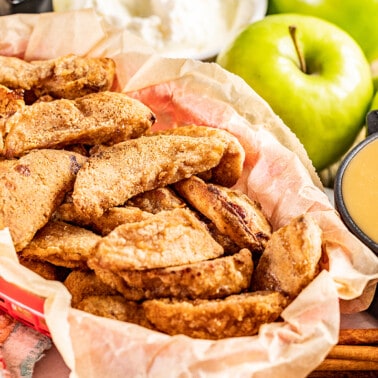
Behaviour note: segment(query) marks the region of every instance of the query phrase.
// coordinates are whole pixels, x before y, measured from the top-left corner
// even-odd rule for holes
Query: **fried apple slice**
[[[52,148],[62,148],[69,145],[76,144],[94,145],[99,144],[114,144],[131,138],[135,138],[141,135],[149,129],[155,121],[155,117],[149,108],[140,102],[121,93],[105,91],[86,95],[75,100],[62,99],[53,101],[35,103],[24,107],[6,119],[6,129],[10,131],[5,137],[3,155],[9,158],[20,156],[33,149]]]
[[[165,186],[197,173],[206,171],[219,164],[225,149],[225,142],[215,137],[209,137],[195,138],[186,136],[166,135],[142,136],[136,139],[125,141],[109,147],[100,148],[97,153],[91,156],[78,174],[73,191],[73,201],[78,210],[88,217],[99,217],[106,209],[124,204],[130,198],[143,192]]]
[[[82,301],[85,297],[96,295],[120,295],[117,291],[113,289],[98,278],[94,272],[90,270],[81,270],[75,269],[67,276],[63,283],[71,294],[71,303],[72,307],[76,307],[78,303]]]
[[[0,158],[0,176],[5,173],[6,174],[16,163],[17,165],[18,160],[16,159],[10,159]]]
[[[228,337],[249,336],[257,334],[261,325],[275,321],[280,315],[287,304],[287,299],[281,293],[277,292],[262,291],[260,292],[252,292],[234,295],[229,296],[223,299],[215,299],[211,300],[199,299],[191,301],[187,300],[163,299],[154,299],[144,301],[142,305],[144,309],[146,318],[157,330],[171,335],[182,334],[195,338],[208,339],[220,339]]]
[[[136,302],[128,301],[120,295],[94,295],[86,297],[80,302],[76,306],[77,309],[99,316],[140,325],[146,328],[154,329],[153,325],[148,320],[145,315],[142,305]]]
[[[211,169],[208,180],[223,186],[230,187],[236,184],[237,181],[241,176],[243,168],[243,164],[245,159],[245,151],[237,138],[230,133],[224,130],[205,126],[195,125],[187,125],[159,132],[159,134],[172,135],[182,135],[194,137],[215,137],[224,141],[227,146],[221,160],[217,166]]]
[[[87,260],[94,252],[96,244],[102,237],[86,229],[60,221],[49,221],[43,228],[38,231],[33,239],[19,254],[25,258],[31,258],[37,260],[46,261],[58,266],[62,266],[68,268],[79,268],[83,269],[87,268]]]
[[[87,94],[111,89],[115,76],[115,63],[112,59],[101,57],[100,58],[76,56],[74,53],[54,59],[28,62],[16,57],[0,56],[0,63],[1,67],[0,76],[0,84],[13,89],[19,89],[32,90],[37,97],[44,95],[50,95],[56,98],[66,98],[71,99],[83,96]]]
[[[196,176],[193,176],[188,179],[178,182],[174,186],[181,196],[185,198],[190,204],[206,217],[212,221],[220,232],[228,236],[241,248],[246,248],[260,253],[264,250],[266,243],[269,239],[271,234],[271,226],[262,211],[261,207],[256,201],[252,201],[249,197],[240,191],[205,182]]]
[[[259,261],[253,279],[253,288],[256,290],[276,290],[293,299],[313,280],[319,271],[318,265],[322,252],[322,233],[320,228],[309,214],[305,214],[293,219],[289,224],[281,228],[273,233],[271,238],[267,244],[266,248]]]
[[[152,269],[192,263],[218,257],[223,254],[223,248],[212,238],[204,224],[190,211],[186,209],[179,208],[169,211],[162,211],[143,221],[120,225],[106,236],[97,244],[94,256],[90,258],[89,264],[114,271],[128,269]]]
[[[22,109],[25,105],[23,91],[19,89],[11,90],[4,86],[0,85],[0,152],[3,148],[3,138],[8,131],[6,127],[6,120],[12,115],[16,112]]]
[[[37,260],[26,258],[20,255],[18,255],[20,264],[44,278],[48,280],[53,280],[62,281],[65,279],[69,272],[67,269],[57,266],[46,261]]]
[[[179,197],[174,192],[171,188],[167,187],[162,187],[141,193],[129,199],[126,204],[130,206],[134,206],[140,208],[141,210],[155,214],[161,211],[166,210],[172,210],[176,208],[186,207],[186,203]]]
[[[47,223],[53,213],[63,200],[65,193],[71,190],[78,171],[86,159],[81,155],[71,152],[60,150],[36,150],[21,158],[15,163],[10,164],[9,168],[0,175],[0,229],[8,227],[10,231],[16,250],[20,251],[31,241],[37,231]]]
[[[88,266],[93,269],[97,277],[106,285],[118,292],[122,294],[124,298],[128,300],[135,301],[139,301],[145,298],[144,290],[137,288],[128,286],[121,276],[118,275],[117,271],[114,272],[109,269],[105,269],[96,264],[96,263],[92,258],[88,262]]]
[[[19,89],[12,90],[0,84],[0,118],[6,118],[10,116],[21,109],[25,106],[23,91]]]
[[[59,206],[57,210],[54,214],[54,219],[77,224],[81,226],[90,228],[91,229],[102,236],[106,235],[112,231],[121,224],[135,222],[139,222],[152,216],[154,214],[141,210],[140,208],[131,206],[118,207],[114,207],[107,210],[98,218],[91,219],[82,216],[77,210],[73,203],[65,202]]]
[[[115,273],[122,278],[128,287],[142,290],[146,299],[167,297],[196,299],[194,298],[202,298],[206,299],[219,298],[238,293],[249,288],[253,270],[253,264],[250,250],[244,249],[239,252],[231,256],[227,256],[195,263],[166,268],[162,268],[143,270],[120,270]]]

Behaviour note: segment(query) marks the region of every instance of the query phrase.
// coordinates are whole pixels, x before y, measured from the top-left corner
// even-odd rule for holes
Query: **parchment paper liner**
[[[131,377],[226,376],[303,377],[317,367],[337,341],[339,325],[339,297],[342,312],[364,311],[370,303],[378,276],[378,258],[346,229],[324,193],[320,182],[301,144],[270,108],[243,80],[223,70],[215,64],[183,59],[168,59],[157,56],[137,38],[120,30],[107,30],[91,9],[61,14],[15,15],[0,18],[0,54],[23,57],[28,60],[53,58],[68,53],[111,56],[116,60],[118,81],[115,90],[123,91],[149,105],[158,117],[156,128],[165,128],[181,124],[197,123],[227,129],[239,138],[246,151],[246,161],[242,178],[236,186],[259,200],[275,229],[285,224],[293,217],[309,211],[322,227],[326,261],[322,262],[326,268],[298,297],[282,314],[284,321],[263,326],[257,336],[216,341],[196,340],[183,336],[170,337],[135,325],[98,317],[73,309],[69,306],[70,296],[62,284],[45,280],[18,264],[7,230],[0,233],[0,274],[7,280],[37,294],[47,297],[45,308],[46,318],[53,340],[65,361],[72,371],[71,377]]]

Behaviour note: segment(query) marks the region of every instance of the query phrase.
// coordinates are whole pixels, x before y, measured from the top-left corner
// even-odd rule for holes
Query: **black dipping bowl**
[[[344,173],[349,164],[361,150],[374,140],[378,139],[378,110],[374,110],[369,113],[366,119],[368,130],[368,136],[351,150],[346,156],[338,168],[335,179],[334,188],[334,194],[335,206],[339,213],[343,221],[351,232],[357,237],[377,255],[378,255],[378,244],[365,234],[358,226],[350,215],[343,199],[342,184]],[[378,191],[377,193],[377,201],[378,199]],[[378,162],[372,162],[375,164]]]

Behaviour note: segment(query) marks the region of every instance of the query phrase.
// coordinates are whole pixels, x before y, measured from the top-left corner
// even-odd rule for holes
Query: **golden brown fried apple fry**
[[[114,144],[131,138],[135,138],[141,135],[153,125],[155,118],[150,109],[140,102],[120,93],[106,91],[104,92],[90,94],[75,100],[62,99],[48,102],[39,102],[24,107],[6,120],[6,129],[10,131],[5,137],[3,154],[8,158],[20,156],[33,149],[50,148],[60,148],[74,144],[94,145],[99,144]]]
[[[232,295],[223,299],[215,299],[211,300],[197,299],[192,301],[186,300],[162,299],[157,299],[147,300],[142,304],[145,311],[146,318],[160,331],[170,335],[183,334],[194,338],[211,339],[220,339],[228,337],[249,336],[257,334],[261,325],[275,321],[280,315],[287,304],[286,298],[278,292],[272,292],[264,291]]]
[[[20,253],[24,258],[31,258],[49,262],[55,265],[70,268],[79,268],[83,269],[87,268],[87,260],[94,252],[95,247],[97,243],[102,237],[86,229],[60,221],[49,221],[43,228],[38,231],[33,239]]]
[[[0,176],[0,230],[8,226],[17,251],[23,249],[32,239],[37,231],[47,223],[53,213],[63,200],[65,193],[71,190],[78,171],[86,159],[81,155],[61,150],[36,150],[21,158]]]
[[[95,154],[90,157],[77,176],[72,197],[75,205],[84,216],[93,217],[99,217],[106,209],[124,204],[130,198],[143,192],[165,186],[197,173],[205,171],[219,164],[225,149],[225,143],[218,138],[212,137],[193,138],[193,137],[170,135],[156,135],[134,139],[119,143],[113,146],[101,148]]]
[[[122,278],[116,273],[108,269],[104,269],[97,265],[93,259],[88,261],[88,266],[95,271],[96,276],[105,284],[111,288],[122,294],[125,299],[135,301],[139,301],[145,298],[144,290],[128,286]]]
[[[37,97],[48,94],[56,98],[66,98],[71,99],[83,96],[87,94],[111,89],[114,81],[115,73],[115,63],[112,59],[103,57],[98,58],[88,57],[82,57],[71,54],[54,59],[41,61],[27,62],[19,58],[14,57],[0,56],[0,84],[13,89],[19,88],[33,91]]]
[[[0,158],[0,177],[3,173],[7,173],[18,161],[17,159],[10,159]]]
[[[322,253],[322,234],[320,228],[310,215],[307,214],[293,219],[289,224],[274,232],[263,253],[256,268],[253,279],[253,288],[256,290],[278,290],[293,300],[301,291],[301,290],[311,282],[317,274],[319,270],[318,264]]]
[[[75,306],[80,310],[85,311],[94,315],[100,316],[125,322],[137,324],[150,329],[154,329],[153,325],[146,319],[142,305],[136,302],[128,301],[120,295],[93,295],[85,298]]]
[[[95,232],[103,236],[107,235],[110,232],[120,225],[125,223],[138,222],[153,216],[153,214],[142,210],[136,207],[129,206],[121,207],[114,207],[107,210],[98,218],[91,219],[83,218],[81,214],[76,211],[76,209],[72,203],[63,203],[54,214],[54,219],[60,220],[80,225],[91,229]]]
[[[19,255],[19,260],[20,264],[24,266],[30,270],[38,274],[42,277],[49,280],[56,280],[60,281],[64,280],[68,273],[66,269],[55,265],[50,263],[46,261],[35,260],[33,259],[25,258],[21,255]]]
[[[6,122],[7,118],[16,112],[22,109],[25,105],[23,94],[23,91],[18,89],[16,90],[11,90],[4,86],[0,85],[0,152],[3,148],[3,137],[8,131],[6,128]]]
[[[87,261],[90,267],[94,265],[114,271],[128,269],[151,269],[192,263],[218,257],[223,254],[223,248],[212,238],[204,224],[190,211],[186,209],[177,208],[171,211],[162,211],[141,222],[127,223],[119,226],[102,239],[97,245],[95,255]]]
[[[161,211],[166,210],[172,210],[176,208],[186,207],[186,203],[182,199],[176,195],[172,189],[168,187],[163,187],[144,192],[129,199],[126,204],[128,205],[137,207],[144,211],[149,212],[155,214]]]
[[[120,293],[113,289],[98,278],[94,272],[89,270],[73,270],[66,278],[63,283],[66,287],[72,296],[71,301],[71,305],[74,307],[85,298],[89,296],[98,295],[116,295]]]
[[[223,140],[227,146],[219,165],[211,169],[209,180],[223,186],[230,187],[234,185],[241,176],[245,157],[245,151],[237,138],[230,133],[224,130],[205,126],[189,125],[187,126],[183,126],[168,130],[158,133],[173,135],[184,135],[194,137],[198,137],[211,136],[219,138]]]
[[[238,293],[249,288],[253,270],[253,265],[251,251],[244,249],[239,252],[231,256],[227,256],[195,263],[166,268],[162,268],[143,270],[120,270],[115,273],[123,279],[128,287],[142,290],[146,299],[167,297],[197,299],[195,298],[202,298],[206,299],[219,298]]]
[[[201,213],[212,221],[220,232],[228,236],[232,240],[241,248],[249,248],[251,251],[262,252],[271,235],[271,226],[262,211],[261,207],[257,202],[253,201],[246,195],[240,191],[205,182],[196,176],[192,176],[175,184],[176,190],[195,208]]]
[[[24,107],[25,105],[23,91],[19,89],[12,90],[0,84],[0,118],[4,118],[8,117]]]

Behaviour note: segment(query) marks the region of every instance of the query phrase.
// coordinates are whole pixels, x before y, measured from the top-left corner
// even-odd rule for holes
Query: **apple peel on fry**
[[[275,231],[292,219],[308,212],[321,228],[323,237],[324,269],[318,275],[281,314],[282,321],[262,325],[257,336],[216,340],[199,340],[180,335],[170,336],[132,324],[95,316],[69,307],[69,295],[63,285],[45,280],[15,262],[9,251],[0,249],[0,276],[22,287],[46,295],[45,316],[54,342],[75,377],[105,377],[116,373],[120,376],[134,377],[181,376],[243,376],[263,375],[267,378],[280,375],[305,377],[320,364],[337,341],[339,329],[339,298],[344,311],[360,311],[365,309],[371,299],[370,290],[378,279],[378,258],[353,236],[345,227],[323,191],[320,181],[298,140],[272,111],[268,104],[238,77],[228,73],[215,64],[183,59],[168,59],[155,55],[134,37],[121,30],[105,30],[92,10],[86,10],[56,15],[52,13],[35,18],[15,17],[10,27],[8,16],[1,18],[2,41],[9,41],[6,46],[0,46],[0,54],[25,56],[29,59],[51,59],[67,53],[68,39],[75,34],[74,53],[92,56],[108,56],[116,61],[117,90],[139,100],[150,108],[157,117],[153,130],[169,129],[181,125],[197,124],[227,130],[239,140],[246,152],[242,176],[234,186],[260,203]],[[56,30],[55,19],[69,31],[66,35]]]

